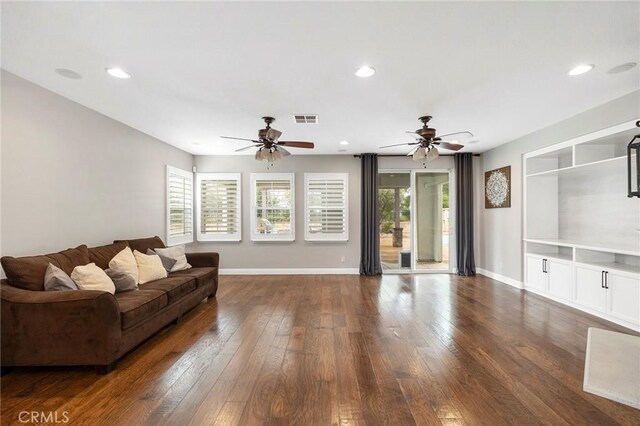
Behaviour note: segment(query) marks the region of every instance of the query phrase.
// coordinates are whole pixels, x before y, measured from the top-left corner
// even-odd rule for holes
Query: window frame
[[[166,186],[165,191],[166,197],[165,201],[166,207],[166,237],[167,245],[171,246],[190,243],[194,242],[193,215],[194,211],[194,199],[193,195],[194,189],[194,183],[193,172],[188,171],[175,167],[167,165],[166,168]],[[174,237],[171,236],[171,217],[170,194],[170,175],[177,175],[189,180],[191,184],[191,196],[190,200],[191,208],[190,217],[191,221],[191,230],[190,234],[185,234],[180,236]]]
[[[336,242],[345,242],[349,240],[349,173],[305,173],[304,180],[304,189],[305,193],[304,202],[305,232],[305,241]],[[309,212],[309,184],[311,180],[330,180],[342,179],[344,186],[344,204],[343,208],[345,220],[344,227],[344,232],[341,234],[309,234],[310,217]]]
[[[276,241],[291,242],[295,241],[295,201],[296,197],[295,190],[295,173],[251,173],[251,208],[250,212],[251,218],[251,241]],[[291,234],[265,234],[256,232],[257,226],[257,198],[256,187],[257,181],[287,180],[290,182],[291,193],[290,222]]]
[[[241,173],[196,173],[196,237],[197,241],[209,242],[210,241],[221,241],[240,242],[242,239],[242,186]],[[203,234],[201,229],[202,221],[202,196],[201,185],[202,181],[210,181],[213,180],[235,180],[237,185],[236,208],[237,231],[232,234],[215,235],[209,234]]]

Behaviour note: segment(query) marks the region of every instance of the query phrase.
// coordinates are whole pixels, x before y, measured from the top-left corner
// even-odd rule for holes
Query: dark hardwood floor
[[[200,305],[177,325],[164,330],[121,360],[116,370],[105,377],[85,368],[17,369],[1,379],[2,424],[17,424],[20,411],[57,412],[59,420],[66,411],[71,424],[104,425],[170,424],[174,425],[237,424],[345,425],[478,424],[496,425],[561,424],[571,425],[640,424],[640,411],[581,391],[587,330],[591,326],[628,332],[620,327],[481,276],[472,279],[446,275],[363,277],[353,276],[222,276],[217,300]]]

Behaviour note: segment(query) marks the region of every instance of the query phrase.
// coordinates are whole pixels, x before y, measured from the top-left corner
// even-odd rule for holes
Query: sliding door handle
[[[605,288],[605,271],[603,271],[605,270],[601,271],[601,288]]]
[[[605,270],[604,281],[604,287],[605,289],[609,289],[608,284],[608,273],[610,272],[606,271]]]

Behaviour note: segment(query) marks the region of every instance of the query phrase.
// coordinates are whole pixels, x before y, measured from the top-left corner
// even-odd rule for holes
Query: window
[[[196,185],[197,191],[196,195],[197,217],[196,229],[198,241],[241,241],[241,173],[197,173],[196,178]]]
[[[305,239],[309,241],[348,241],[348,173],[305,173]]]
[[[295,192],[294,185],[294,173],[256,173],[251,175],[252,192],[251,197],[252,212],[251,225],[252,241],[291,241],[295,240],[294,201]]]
[[[167,245],[173,245],[193,242],[193,173],[169,166],[168,165],[166,170],[167,184]]]

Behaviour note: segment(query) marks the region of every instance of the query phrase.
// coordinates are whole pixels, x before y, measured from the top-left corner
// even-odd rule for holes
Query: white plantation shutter
[[[202,241],[241,241],[241,173],[198,173],[196,178],[197,196],[197,240]]]
[[[188,243],[193,241],[193,173],[169,166],[166,167],[167,188],[167,244],[172,245]]]
[[[251,218],[251,233],[253,241],[293,241],[295,237],[295,198],[294,173],[252,173],[251,178],[251,203],[252,207]]]
[[[305,239],[309,241],[348,241],[348,173],[305,173]]]

